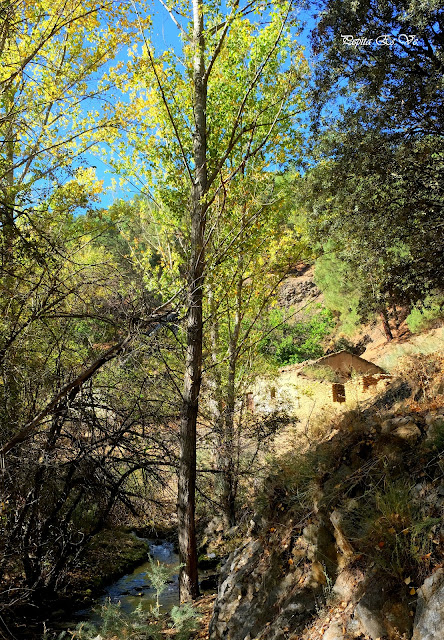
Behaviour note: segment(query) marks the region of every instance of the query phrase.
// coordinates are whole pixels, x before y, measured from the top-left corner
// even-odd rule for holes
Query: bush
[[[442,455],[444,452],[444,419],[438,419],[435,423],[431,428],[433,433],[432,444],[439,454]]]
[[[263,329],[266,336],[259,344],[260,351],[274,363],[279,366],[298,363],[321,357],[324,353],[323,342],[335,326],[332,313],[326,309],[321,309],[317,304],[317,310],[302,321],[293,322],[286,320],[284,312],[279,309],[274,309],[270,315]]]
[[[434,526],[440,523],[440,519],[427,516],[422,512],[421,505],[412,497],[412,485],[406,480],[391,481],[386,479],[385,486],[381,489],[371,486],[357,505],[345,514],[344,523],[346,536],[350,538],[361,552],[372,556],[381,567],[393,574],[401,577],[411,572],[416,573],[423,557],[432,550],[431,531]]]
[[[406,323],[409,329],[413,333],[418,333],[432,327],[437,321],[444,321],[444,295],[436,295],[434,296],[428,296],[420,306],[418,305],[414,307],[406,319]]]
[[[193,606],[189,603],[186,603],[180,606],[174,606],[170,613],[171,618],[173,622],[173,626],[177,631],[175,638],[178,640],[188,640],[192,632],[196,630],[198,626],[198,615]]]
[[[154,561],[152,557],[148,555],[150,565],[147,574],[148,578],[156,592],[156,608],[154,613],[158,616],[160,612],[159,598],[166,589],[168,581],[171,577],[179,571],[180,566],[176,566],[172,567],[162,563]]]
[[[164,637],[162,631],[166,629],[168,622],[168,616],[159,619],[157,614],[155,620],[146,613],[140,605],[132,612],[128,614],[121,609],[120,603],[112,603],[108,600],[100,609],[101,623],[97,624],[90,622],[82,622],[77,625],[74,631],[63,632],[57,636],[57,640],[98,640],[150,640],[160,640]],[[187,603],[180,606],[174,606],[169,614],[172,622],[171,626],[176,630],[175,640],[187,640],[198,627],[199,617],[197,612],[191,604]],[[48,640],[50,636],[47,631],[44,636],[44,640]]]
[[[120,640],[161,640],[161,629],[159,624],[148,619],[146,614],[139,605],[132,613],[128,614],[121,610],[120,603],[112,603],[109,601],[101,607],[100,613],[102,621],[99,625],[88,622],[79,623],[74,631],[69,633],[71,640],[94,640],[99,637],[102,640],[112,640],[116,638]],[[64,632],[56,639],[68,638],[68,634]]]

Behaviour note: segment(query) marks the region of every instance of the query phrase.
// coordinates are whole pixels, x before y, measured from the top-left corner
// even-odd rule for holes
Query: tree
[[[396,315],[396,305],[410,306],[423,300],[432,292],[441,287],[444,277],[441,256],[444,249],[442,173],[443,164],[442,119],[443,94],[441,81],[443,60],[442,7],[434,2],[417,5],[402,1],[381,2],[374,0],[341,3],[328,0],[318,3],[318,23],[311,36],[317,56],[312,93],[317,106],[313,120],[314,139],[311,146],[316,149],[311,168],[299,182],[302,191],[301,206],[308,212],[310,231],[318,255],[325,252],[324,267],[333,262],[329,257],[333,251],[359,300],[356,310],[363,321],[376,313],[380,315],[387,338],[392,337],[389,319],[391,311]],[[362,38],[365,42],[350,44],[352,38]],[[388,33],[388,41],[377,38]]]
[[[15,266],[15,293],[2,317],[4,332],[2,336],[3,362],[16,389],[13,415],[4,386],[0,385],[2,477],[0,574],[14,579],[14,590],[4,589],[0,597],[0,608],[10,619],[20,619],[13,607],[29,601],[45,601],[66,585],[69,568],[75,567],[92,538],[112,519],[130,513],[149,517],[154,505],[161,504],[163,488],[176,468],[177,452],[176,433],[167,427],[178,409],[172,401],[159,361],[174,348],[170,311],[159,310],[155,300],[134,275],[138,264],[121,256],[121,245],[113,235],[114,228],[105,215],[89,216],[72,221],[54,220],[58,250],[49,258],[33,264],[26,253],[20,272],[17,256]],[[39,237],[27,229],[29,239],[40,249]],[[50,227],[45,230],[50,239],[54,230]]]
[[[0,137],[0,236],[1,279],[0,400],[2,475],[2,569],[23,570],[25,583],[13,601],[40,597],[59,586],[68,563],[76,558],[92,535],[100,529],[117,500],[129,504],[127,484],[131,475],[148,466],[140,438],[137,445],[124,418],[118,426],[114,397],[105,420],[98,407],[94,379],[128,352],[141,333],[155,331],[170,312],[152,314],[156,301],[119,280],[117,265],[73,219],[73,214],[93,205],[101,189],[92,169],[85,168],[85,153],[100,142],[116,124],[113,109],[92,107],[109,96],[118,75],[110,62],[120,46],[131,38],[131,18],[122,2],[103,6],[86,2],[13,2],[1,4]],[[79,523],[78,509],[94,505],[98,507],[90,523]],[[126,453],[118,463],[115,455],[117,442]],[[97,438],[87,439],[88,424],[96,429]],[[95,76],[99,68],[103,71],[99,85]],[[112,455],[103,455],[109,441]]]
[[[352,293],[354,300],[358,294],[358,304],[354,309],[364,321],[375,313],[381,315],[387,338],[392,339],[387,317],[396,305],[412,306],[442,286],[444,275],[441,257],[443,249],[443,193],[441,188],[444,152],[441,141],[428,138],[401,143],[393,140],[391,135],[354,128],[353,140],[351,133],[336,134],[336,142],[327,139],[326,145],[332,157],[321,162],[299,181],[301,204],[309,220],[309,234],[318,254],[325,254],[317,271],[319,284],[325,289],[329,281],[338,292],[341,275],[348,280],[341,293]],[[329,264],[333,269],[329,277],[325,272]],[[335,269],[335,261],[339,261],[340,269]]]
[[[187,315],[186,354],[181,425],[181,446],[178,507],[180,556],[183,566],[180,579],[181,600],[192,599],[198,595],[196,542],[195,537],[196,428],[202,372],[203,299],[206,271],[206,252],[217,221],[214,202],[229,189],[231,181],[248,165],[258,161],[266,167],[272,155],[283,164],[297,147],[296,116],[303,106],[299,89],[305,67],[301,52],[292,38],[294,23],[291,3],[265,4],[235,2],[228,7],[206,5],[200,0],[195,0],[186,8],[171,8],[169,12],[183,39],[183,72],[174,63],[176,52],[168,51],[156,57],[152,46],[146,39],[143,58],[136,62],[132,82],[134,89],[133,108],[128,115],[133,118],[128,140],[134,145],[135,155],[131,158],[132,172],[143,177],[145,171],[158,196],[161,214],[179,218],[178,242],[181,247],[178,256],[185,282]],[[144,170],[133,162],[139,154]],[[147,140],[146,133],[150,126],[156,131]]]
[[[3,63],[0,73],[0,215],[1,304],[4,339],[0,347],[3,379],[3,417],[11,433],[20,428],[17,400],[20,393],[14,358],[14,343],[38,322],[72,299],[82,288],[78,278],[72,289],[66,286],[67,260],[59,258],[69,243],[72,230],[67,223],[74,211],[91,206],[102,189],[92,170],[79,165],[84,154],[103,139],[109,129],[116,126],[116,119],[106,106],[101,113],[92,106],[109,96],[118,74],[110,63],[120,46],[129,40],[131,32],[131,17],[120,3],[98,6],[94,3],[74,1],[49,3],[45,0],[1,3],[1,28],[0,51]],[[106,69],[98,86],[95,73],[106,65]],[[123,17],[119,25],[114,24],[119,11]]]
[[[318,10],[318,22],[312,34],[313,47],[316,55],[314,95],[320,108],[329,103],[334,95],[347,96],[345,111],[353,112],[357,111],[370,117],[374,125],[379,124],[399,133],[404,139],[414,136],[438,136],[443,134],[443,94],[441,81],[444,62],[443,54],[444,40],[443,36],[444,14],[442,4],[433,0],[419,4],[401,0],[365,0],[341,2],[337,0],[324,0],[315,3]],[[366,44],[350,44],[350,37],[366,39]]]
[[[278,177],[254,169],[240,173],[233,182],[225,204],[225,209],[218,219],[218,228],[209,246],[209,262],[204,309],[205,322],[208,327],[204,342],[209,356],[204,364],[207,386],[203,397],[215,435],[216,469],[216,492],[227,527],[235,526],[236,518],[236,500],[241,471],[246,476],[253,473],[254,463],[260,448],[282,421],[282,416],[273,415],[262,423],[261,430],[247,414],[244,399],[247,391],[264,362],[259,353],[260,340],[263,333],[262,318],[272,307],[279,285],[302,253],[299,237],[288,228],[286,212],[283,206],[284,194]]]
[[[15,385],[14,414],[1,384],[2,494],[2,559],[0,571],[5,574],[19,571],[13,599],[6,589],[0,600],[1,608],[31,600],[43,600],[63,585],[68,566],[76,561],[94,535],[101,530],[117,503],[134,510],[136,504],[130,483],[138,473],[152,483],[159,484],[158,468],[174,468],[174,450],[164,429],[160,437],[158,428],[168,421],[167,406],[159,394],[159,380],[153,381],[146,370],[155,341],[169,313],[154,313],[150,301],[132,294],[131,288],[122,283],[122,272],[116,270],[113,257],[82,231],[83,220],[68,224],[64,244],[58,227],[58,252],[50,264],[32,265],[25,260],[22,279],[16,278],[16,291],[4,320],[3,364]],[[151,391],[156,383],[156,399]],[[127,374],[131,360],[131,375]]]

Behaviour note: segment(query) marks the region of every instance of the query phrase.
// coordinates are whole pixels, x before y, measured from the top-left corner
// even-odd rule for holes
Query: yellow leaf
[[[415,588],[412,587],[409,592],[410,595],[414,595],[416,592]]]

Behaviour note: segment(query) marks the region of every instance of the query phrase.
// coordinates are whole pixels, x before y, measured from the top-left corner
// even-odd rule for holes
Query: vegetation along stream
[[[156,590],[149,578],[151,563],[148,558],[147,561],[135,568],[132,572],[125,575],[107,587],[104,593],[91,608],[81,610],[77,612],[75,617],[77,621],[87,619],[97,622],[101,606],[107,602],[116,603],[120,602],[123,612],[130,613],[140,606],[145,611],[149,611],[157,605]],[[159,563],[164,566],[170,568],[172,573],[163,591],[159,595],[159,604],[165,612],[179,603],[178,580],[178,574],[174,572],[174,567],[179,567],[179,559],[174,550],[173,542],[146,539],[149,545],[149,555],[155,564]]]

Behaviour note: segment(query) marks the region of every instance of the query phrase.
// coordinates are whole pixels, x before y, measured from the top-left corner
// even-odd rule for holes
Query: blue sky
[[[119,185],[119,176],[115,175],[110,167],[105,164],[101,158],[101,154],[98,152],[85,155],[85,159],[89,166],[95,166],[97,177],[102,180],[107,191],[102,195],[100,203],[96,206],[103,207],[107,207],[111,205],[114,200],[122,198],[126,200],[140,192],[138,184],[128,182],[122,187],[118,186],[114,192],[111,188],[113,177]],[[181,42],[178,34],[178,30],[172,21],[165,9],[157,2],[158,11],[155,13],[153,23],[152,40],[157,51],[173,48],[179,55],[181,48]],[[308,13],[301,10],[300,13],[301,20],[307,23],[298,39],[305,47],[307,59],[310,59],[310,47],[308,38],[309,32],[314,27],[314,20]],[[119,53],[116,60],[126,62],[128,59],[128,48],[124,48]]]

